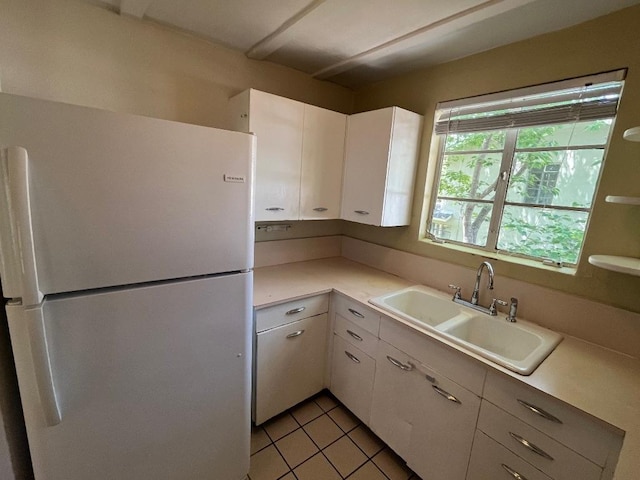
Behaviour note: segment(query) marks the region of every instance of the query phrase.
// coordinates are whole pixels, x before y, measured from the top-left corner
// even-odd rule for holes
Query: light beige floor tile
[[[319,450],[314,444],[308,436],[302,429],[299,429],[275,442],[275,445],[291,468],[295,468],[310,457],[319,452]]]
[[[370,458],[380,452],[386,445],[372,432],[366,426],[361,424],[353,430],[349,432],[349,436],[364,452]]]
[[[262,425],[272,441],[275,441],[290,433],[299,427],[299,426],[293,417],[288,412],[284,414],[274,418]]]
[[[291,410],[291,413],[300,425],[304,425],[308,423],[323,414],[324,412],[313,399],[298,406]]]
[[[267,446],[272,442],[266,433],[263,428],[253,426],[251,433],[251,449],[250,451],[251,455],[262,449]]]
[[[369,461],[347,478],[350,480],[387,480],[387,477],[377,468],[373,462]]]
[[[273,445],[268,447],[251,456],[249,476],[250,476],[251,480],[276,480],[289,471],[288,467],[284,460]]]
[[[407,480],[414,474],[406,465],[403,460],[388,448],[386,448],[372,458],[373,462],[384,472],[390,480]]]
[[[344,436],[322,451],[332,464],[344,478],[346,477],[367,461],[367,457],[362,452],[347,436]]]
[[[357,426],[360,422],[356,417],[343,406],[338,406],[327,413],[338,425],[344,432],[348,432]]]
[[[325,457],[320,452],[308,460],[294,470],[298,480],[340,480],[342,478]]]
[[[336,407],[338,404],[335,399],[326,393],[322,393],[317,397],[315,398],[315,402],[321,407],[323,411],[327,412],[332,409]]]
[[[283,477],[282,477],[278,480],[296,480],[296,478],[294,474],[290,472],[291,473],[289,473]]]
[[[344,433],[327,415],[323,415],[304,426],[304,429],[316,444],[322,449],[323,449],[343,435]]]

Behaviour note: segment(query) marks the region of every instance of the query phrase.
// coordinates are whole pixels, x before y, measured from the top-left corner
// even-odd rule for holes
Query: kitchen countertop
[[[566,335],[561,343],[530,376],[522,376],[503,368],[436,335],[416,327],[368,303],[370,308],[413,328],[477,360],[489,368],[499,371],[569,404],[625,432],[625,438],[616,470],[614,480],[637,480],[640,469],[640,360]],[[339,257],[258,268],[254,270],[254,307],[260,308],[313,295],[336,291],[366,304],[370,298],[415,284],[403,278]]]

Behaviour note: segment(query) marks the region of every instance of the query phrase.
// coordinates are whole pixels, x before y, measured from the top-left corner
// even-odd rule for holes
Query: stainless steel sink
[[[460,346],[519,374],[530,375],[555,348],[563,338],[560,334],[519,319],[516,323],[507,322],[502,315],[494,316],[479,314],[474,310],[458,304],[422,286],[414,286],[371,299],[370,303],[409,322],[443,337]]]

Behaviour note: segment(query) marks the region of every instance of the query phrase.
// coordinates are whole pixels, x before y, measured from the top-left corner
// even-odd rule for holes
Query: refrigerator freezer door
[[[249,465],[250,411],[250,369],[251,273],[165,283],[125,290],[115,290],[83,296],[65,296],[42,303],[51,374],[61,417],[60,424],[48,427],[35,373],[43,368],[35,364],[29,331],[33,319],[11,314],[10,329],[36,480],[138,480],[143,479],[166,480],[202,479],[221,480],[241,480],[247,476]]]
[[[251,194],[254,139],[252,135],[69,105],[0,93],[0,150],[19,145],[26,150],[28,157],[32,228],[39,289],[44,294],[74,291],[215,273],[245,270],[252,267],[253,236]]]

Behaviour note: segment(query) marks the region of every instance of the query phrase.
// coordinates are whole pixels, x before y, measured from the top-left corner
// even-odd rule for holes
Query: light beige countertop
[[[566,335],[561,343],[530,376],[521,376],[497,365],[442,338],[408,323],[368,303],[372,308],[439,341],[475,359],[488,367],[506,374],[579,409],[625,432],[625,437],[614,480],[636,480],[640,478],[640,360],[598,346]],[[254,270],[254,306],[260,308],[321,293],[336,291],[366,304],[370,298],[413,285],[410,281],[340,257],[258,268]]]

